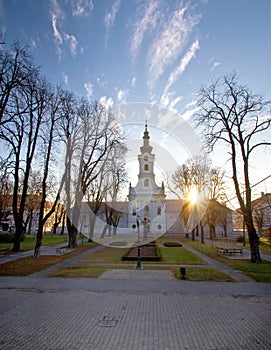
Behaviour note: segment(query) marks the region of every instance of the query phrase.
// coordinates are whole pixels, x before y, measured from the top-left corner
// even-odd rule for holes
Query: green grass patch
[[[252,278],[259,282],[271,283],[271,262],[263,262],[259,264],[250,263],[248,260],[234,259],[230,259],[223,256],[217,253],[216,247],[208,243],[202,244],[196,241],[185,241],[185,244],[187,244],[193,248],[210,257],[220,261],[226,264]]]
[[[120,269],[124,267],[117,267],[113,265],[109,266],[95,265],[97,266],[74,266],[62,269],[54,274],[50,275],[50,277],[71,278],[97,278],[104,272],[109,269]],[[227,282],[233,282],[234,280],[229,277],[221,272],[210,268],[204,268],[190,267],[186,269],[187,271],[187,281],[204,281]],[[148,266],[147,269],[150,270],[168,270],[168,267],[158,266]],[[176,279],[180,279],[180,273],[178,268],[171,267],[170,269],[173,273]],[[125,266],[125,269],[134,269],[134,266]]]
[[[92,254],[91,256],[87,257],[82,260],[84,262],[88,262],[115,263],[120,263],[122,258],[129,250],[129,248],[119,248],[105,247],[105,248]]]
[[[67,242],[67,236],[65,235],[46,235],[43,237],[42,244],[44,246],[51,246]],[[25,240],[21,242],[20,250],[23,251],[33,250],[35,248],[36,240],[36,236],[34,235],[26,235],[24,239]],[[12,249],[13,247],[13,243],[0,243],[0,249],[5,249],[7,248]]]
[[[267,283],[271,283],[271,263],[269,262],[263,262],[259,264],[250,263],[249,261],[239,260],[230,260],[228,264],[237,270],[239,270],[246,275],[254,279],[259,282]]]
[[[35,259],[31,256],[0,264],[0,275],[5,276],[26,276],[45,269],[50,266],[62,261],[70,258],[86,251],[96,246],[96,243],[86,243],[85,245],[77,248],[66,254],[58,256],[45,256],[41,255],[39,258]]]
[[[174,264],[205,264],[202,259],[201,259],[189,251],[183,248],[169,247],[159,247],[160,252],[162,256],[162,261],[163,263]]]
[[[108,267],[100,266],[71,266],[73,267],[69,267],[62,269],[55,273],[50,275],[49,277],[73,278],[98,278],[102,273],[108,269]]]
[[[224,282],[234,282],[236,281],[227,275],[217,270],[211,268],[195,267],[187,267],[186,270],[186,276],[188,281],[203,281]],[[172,270],[175,276],[175,278],[180,279],[180,272],[178,268],[172,269]]]

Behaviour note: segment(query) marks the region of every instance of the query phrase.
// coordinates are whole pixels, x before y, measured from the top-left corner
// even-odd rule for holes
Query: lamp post
[[[141,261],[140,246],[139,242],[140,236],[140,217],[141,216],[137,215],[137,221],[136,219],[137,225],[138,234],[137,251],[137,263],[136,267],[137,269],[141,269]]]

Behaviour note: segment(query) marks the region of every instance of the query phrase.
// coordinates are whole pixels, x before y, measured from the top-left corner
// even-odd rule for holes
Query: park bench
[[[243,250],[242,248],[226,247],[216,247],[218,252],[219,253],[223,255],[234,255],[238,254],[243,255]]]
[[[56,253],[59,254],[65,253],[67,251],[67,247],[59,247],[57,248],[56,249]]]
[[[7,255],[10,251],[10,249],[8,248],[4,248],[6,249],[0,249],[0,256],[2,256]]]

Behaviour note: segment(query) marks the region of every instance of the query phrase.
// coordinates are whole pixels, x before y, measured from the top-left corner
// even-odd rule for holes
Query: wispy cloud
[[[93,94],[93,84],[89,82],[85,82],[87,83],[84,83],[84,87],[86,91],[87,96],[90,100],[92,98]]]
[[[74,0],[71,2],[72,10],[72,15],[75,16],[86,16],[86,17],[90,16],[93,9],[94,8],[92,0]]]
[[[166,67],[176,60],[184,48],[191,32],[200,19],[199,15],[188,14],[188,7],[184,7],[179,10],[174,11],[170,19],[164,23],[162,32],[158,33],[155,40],[150,49],[148,58],[149,62],[149,68],[148,70],[149,76],[148,84],[151,89],[162,74],[163,74]]]
[[[136,77],[133,77],[131,81],[131,87],[134,87],[136,83]]]
[[[126,100],[129,93],[129,90],[128,89],[124,90],[126,89],[120,89],[118,90],[117,91],[117,101],[120,103],[126,103]]]
[[[161,104],[165,107],[172,107],[172,102],[175,106],[182,99],[179,97],[172,99],[174,97],[174,93],[169,91],[170,88],[177,79],[185,70],[192,58],[195,57],[196,52],[199,48],[199,43],[197,39],[191,46],[184,56],[182,58],[179,64],[173,71],[170,75],[162,95],[161,100]]]
[[[200,110],[200,107],[196,107],[192,109],[189,109],[182,114],[181,113],[181,118],[185,120],[189,120],[194,114]]]
[[[102,96],[99,101],[101,105],[102,103],[103,107],[104,105],[106,109],[110,109],[113,106],[114,102],[112,98],[111,97],[107,98],[106,96]]]
[[[51,0],[51,20],[53,31],[53,35],[55,39],[56,48],[57,50],[57,54],[60,60],[62,57],[62,47],[65,43],[69,48],[71,53],[75,56],[77,53],[78,42],[75,36],[74,35],[70,35],[61,30],[63,29],[62,28],[63,22],[65,18],[65,14],[61,7],[59,5],[57,0]]]
[[[65,85],[68,86],[69,85],[69,81],[68,76],[66,73],[62,72],[61,75],[62,75],[62,79]]]
[[[195,57],[196,52],[199,48],[199,43],[197,39],[191,46],[181,60],[180,63],[172,73],[171,73],[166,86],[165,90],[168,90],[171,86],[176,80],[185,70],[187,66],[193,57]]]
[[[154,0],[152,0],[148,3],[147,7],[146,5],[139,7],[138,11],[139,15],[139,16],[138,20],[134,23],[134,29],[131,40],[130,52],[131,52],[132,59],[135,60],[136,57],[142,43],[143,42],[145,33],[149,30],[153,29],[155,26],[159,17],[158,2]]]
[[[121,2],[121,0],[116,0],[112,7],[111,11],[107,11],[105,17],[104,21],[106,30],[105,39],[105,44],[107,45],[108,36],[110,28],[114,25],[116,15],[119,9]]]

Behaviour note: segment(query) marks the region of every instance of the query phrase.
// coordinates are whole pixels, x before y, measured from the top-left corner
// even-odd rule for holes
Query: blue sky
[[[194,0],[189,1],[161,0],[39,0],[0,0],[0,18],[1,30],[6,36],[8,42],[18,39],[21,43],[29,45],[36,64],[40,65],[42,73],[54,84],[59,84],[81,96],[88,96],[93,99],[100,100],[110,106],[133,102],[154,103],[178,113],[188,121],[195,111],[196,94],[201,86],[210,83],[212,78],[220,77],[235,70],[239,76],[240,83],[248,85],[253,91],[267,98],[271,98],[270,69],[271,45],[271,0]]]

